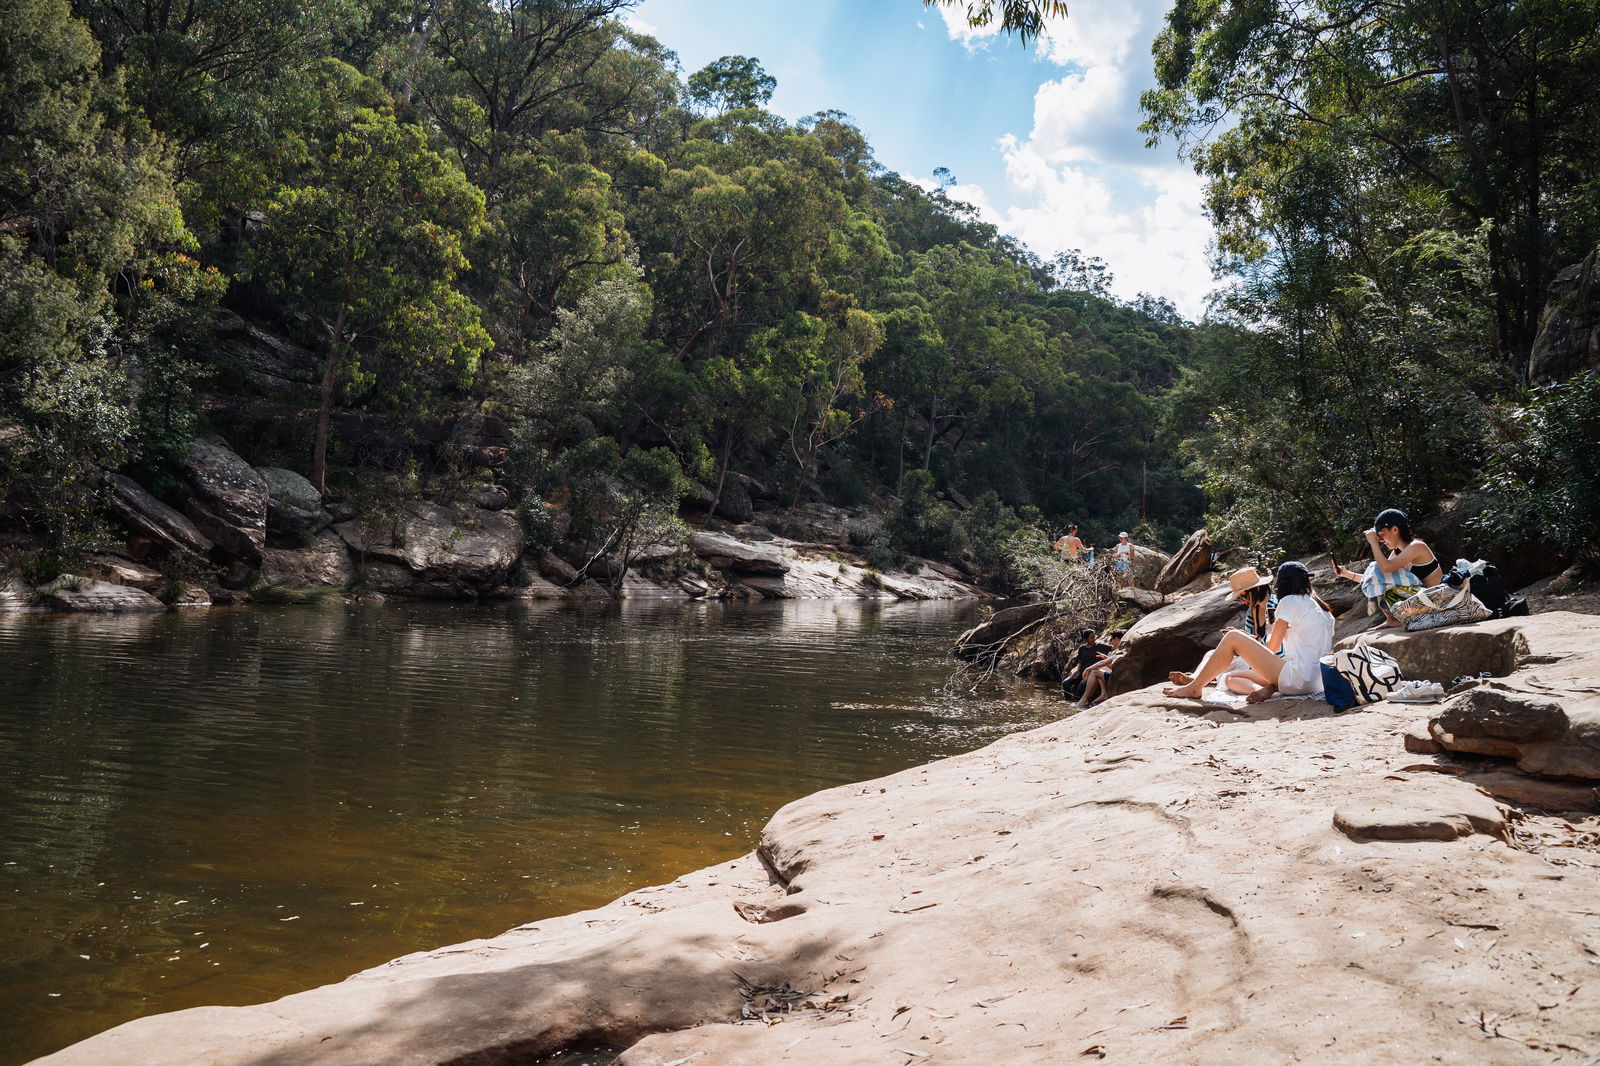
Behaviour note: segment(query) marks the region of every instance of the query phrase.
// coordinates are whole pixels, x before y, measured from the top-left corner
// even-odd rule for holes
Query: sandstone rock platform
[[[1248,707],[1171,702],[1148,688],[968,754],[801,799],[776,812],[754,853],[584,912],[390,962],[340,982],[255,1007],[202,1008],[134,1021],[39,1061],[50,1066],[450,1064],[461,1066],[526,1063],[575,1047],[614,1047],[621,1066],[1141,1063],[1591,1063],[1600,1047],[1600,817],[1500,805],[1464,777],[1459,755],[1408,752],[1406,736],[1431,709],[1385,701],[1338,715],[1318,700],[1281,700]],[[1529,685],[1585,662],[1573,633],[1600,620],[1557,614],[1514,620],[1520,647],[1500,685]]]

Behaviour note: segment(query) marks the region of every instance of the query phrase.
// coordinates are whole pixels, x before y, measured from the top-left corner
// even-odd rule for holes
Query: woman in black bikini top
[[[1424,587],[1436,586],[1442,578],[1441,565],[1427,544],[1413,535],[1406,514],[1396,509],[1386,509],[1378,515],[1372,528],[1364,532],[1375,563],[1385,574],[1408,568]],[[1335,575],[1359,581],[1360,575],[1335,563]]]

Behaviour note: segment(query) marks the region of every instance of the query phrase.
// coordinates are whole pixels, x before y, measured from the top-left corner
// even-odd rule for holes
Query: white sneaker
[[[1436,682],[1417,680],[1408,680],[1401,683],[1384,698],[1390,701],[1408,703],[1428,703],[1440,701],[1445,695],[1444,687]]]

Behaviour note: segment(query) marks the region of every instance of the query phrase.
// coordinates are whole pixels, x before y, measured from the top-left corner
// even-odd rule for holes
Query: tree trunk
[[[437,28],[437,20],[429,18],[427,10],[420,2],[413,13],[412,26],[412,41],[402,89],[402,98],[408,105],[412,102],[414,91],[414,80],[417,68],[428,45]]]
[[[730,462],[733,442],[733,431],[730,427],[725,429],[717,483],[707,515],[708,519],[713,518],[720,503],[720,497],[723,490]]]
[[[930,397],[928,411],[928,425],[922,468],[922,470],[931,470],[931,452],[936,439],[936,433],[938,402],[937,397]]]
[[[325,493],[326,453],[334,396],[338,379],[339,365],[347,319],[348,300],[340,309],[336,320],[330,330],[330,341],[321,388],[319,412],[314,441],[311,480],[319,493]]]
[[[321,388],[321,398],[314,440],[311,481],[319,493],[325,493],[326,451],[336,379],[337,349],[328,353]]]
[[[900,421],[897,434],[897,468],[895,493],[899,494],[902,486],[905,466],[906,432],[909,411],[907,406],[902,406]]]

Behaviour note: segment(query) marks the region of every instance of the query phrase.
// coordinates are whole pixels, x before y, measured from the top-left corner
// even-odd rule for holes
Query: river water
[[[1058,718],[1065,706],[1036,689],[992,683],[977,694],[944,691],[952,636],[973,621],[971,605],[792,601],[775,604],[659,603],[612,607],[384,604],[186,611],[139,617],[0,616],[0,1064],[12,1066],[134,1017],[197,1005],[256,1003],[329,981],[392,958],[583,908],[747,852],[776,808],[809,792],[898,770]]]

